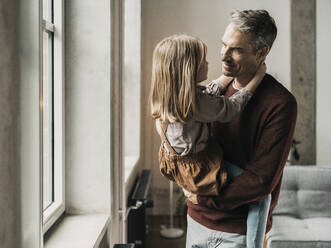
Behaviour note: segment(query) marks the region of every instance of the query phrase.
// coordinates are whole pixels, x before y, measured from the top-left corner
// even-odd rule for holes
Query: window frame
[[[52,32],[53,34],[53,82],[53,123],[54,131],[53,154],[54,158],[53,163],[53,202],[44,210],[42,209],[42,225],[43,235],[50,228],[65,211],[65,90],[64,55],[64,4],[63,0],[52,0],[53,14],[53,23],[43,19],[41,28],[42,30],[41,35],[43,35],[43,31]],[[42,104],[43,92],[41,88],[40,99]],[[41,145],[41,158],[43,158],[43,145]],[[43,117],[43,109],[41,106],[41,121]],[[41,178],[41,182],[43,182],[43,172],[40,173]],[[43,61],[40,70],[43,75]],[[43,203],[43,192],[41,195],[41,203]],[[43,53],[43,44],[41,44],[41,53]],[[40,133],[42,134],[43,125],[42,124]],[[41,11],[43,11],[42,3],[41,5]],[[41,159],[41,163],[43,163],[43,159]]]

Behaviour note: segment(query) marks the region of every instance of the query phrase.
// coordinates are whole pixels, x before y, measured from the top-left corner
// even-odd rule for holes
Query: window
[[[42,85],[41,93],[41,113],[42,161],[42,172],[43,192],[42,197],[43,201],[43,231],[46,232],[50,227],[64,211],[65,206],[64,197],[64,141],[64,113],[63,109],[64,104],[63,55],[63,36],[62,21],[63,5],[62,1],[46,0],[42,0],[42,36],[41,40],[42,56]]]

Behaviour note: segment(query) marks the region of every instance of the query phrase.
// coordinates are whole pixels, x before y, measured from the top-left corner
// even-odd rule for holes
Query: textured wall
[[[19,40],[19,69],[20,74],[19,85],[19,118],[18,122],[19,128],[19,137],[18,141],[20,162],[20,177],[15,181],[20,183],[20,202],[17,204],[20,209],[20,229],[21,236],[15,234],[15,240],[22,243],[22,247],[27,248],[36,248],[41,247],[41,207],[40,203],[41,199],[40,178],[40,158],[39,112],[40,108],[39,85],[40,81],[39,72],[39,0],[20,0],[19,8],[20,12],[14,14],[14,18],[19,19],[19,37],[15,37]]]
[[[0,247],[19,247],[20,243],[16,237],[19,231],[19,190],[19,160],[17,143],[18,131],[17,121],[19,108],[18,81],[18,74],[19,72],[17,54],[18,48],[17,16],[18,1],[6,0],[0,1],[0,221]]]
[[[292,73],[291,75],[292,91],[297,100],[298,106],[298,115],[294,138],[301,142],[297,147],[301,158],[295,162],[292,157],[292,163],[305,165],[316,163],[316,119],[315,115],[316,111],[316,85],[315,68],[316,64],[315,43],[316,24],[315,23],[315,0],[295,0],[291,2],[291,17],[291,41],[292,45],[291,56],[291,67]]]
[[[0,221],[0,247],[9,248],[40,248],[41,241],[40,237],[41,227],[40,210],[39,169],[39,27],[38,0],[1,0],[0,5]]]

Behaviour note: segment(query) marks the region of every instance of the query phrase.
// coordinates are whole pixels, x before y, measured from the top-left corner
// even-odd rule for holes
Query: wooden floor
[[[186,221],[185,217],[180,217],[182,218],[176,217],[174,219],[174,227],[183,229],[184,233],[182,237],[177,239],[169,239],[161,237],[160,232],[162,228],[170,226],[169,225],[169,216],[148,216],[147,219],[148,226],[148,230],[146,238],[146,248],[185,248],[186,238]]]

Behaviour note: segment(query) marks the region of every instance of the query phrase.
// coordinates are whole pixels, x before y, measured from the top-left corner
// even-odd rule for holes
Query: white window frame
[[[53,59],[54,101],[54,169],[53,173],[54,181],[53,189],[54,193],[54,201],[43,213],[43,234],[47,231],[65,211],[65,86],[64,81],[65,76],[64,69],[64,4],[63,0],[53,0],[53,24],[44,20],[42,22],[42,30],[46,30],[49,32],[53,32],[53,44],[54,48]],[[43,46],[41,43],[41,54],[43,51]],[[43,194],[41,194],[41,202],[43,202]],[[43,115],[43,111],[41,107],[41,116]],[[41,177],[44,175],[41,172]],[[42,177],[40,182],[43,182]],[[42,92],[40,98],[42,99]],[[43,9],[41,5],[41,10]],[[41,153],[43,152],[41,148]]]

